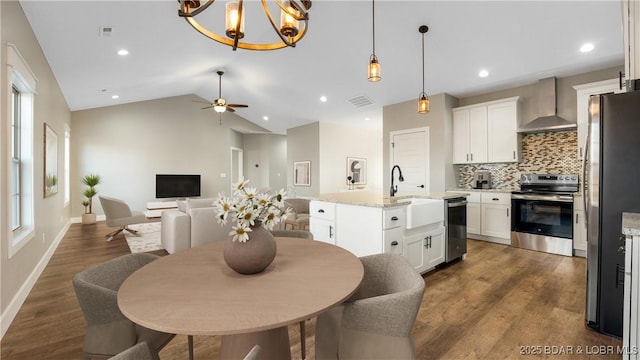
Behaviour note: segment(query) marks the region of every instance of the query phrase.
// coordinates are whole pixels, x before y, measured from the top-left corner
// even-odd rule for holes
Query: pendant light
[[[424,72],[424,35],[429,29],[427,25],[423,25],[419,27],[419,31],[422,35],[422,91],[419,95],[418,108],[418,112],[421,114],[426,114],[430,111],[430,106],[428,97],[424,90],[425,77]]]
[[[368,80],[371,82],[377,82],[381,80],[380,65],[377,58],[375,54],[375,0],[372,0],[372,16],[373,22],[372,20],[373,27],[372,35],[373,45],[373,50],[368,67]]]

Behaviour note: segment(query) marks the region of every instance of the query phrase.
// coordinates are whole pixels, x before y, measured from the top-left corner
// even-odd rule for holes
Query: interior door
[[[233,192],[233,183],[237,183],[242,176],[243,178],[243,149],[236,148],[231,146],[231,175],[230,173],[231,179],[231,192]]]
[[[399,182],[397,171],[396,171],[394,183],[398,188],[398,192],[424,192],[429,191],[429,127],[414,129],[403,131],[392,132],[390,135],[391,145],[391,155],[390,168],[397,164],[401,169],[404,178],[404,182]]]

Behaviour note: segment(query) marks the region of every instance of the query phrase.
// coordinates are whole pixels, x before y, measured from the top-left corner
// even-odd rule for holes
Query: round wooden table
[[[256,343],[261,345],[263,359],[291,359],[287,325],[312,317],[345,300],[356,291],[362,281],[364,270],[361,262],[355,255],[339,247],[318,241],[293,238],[277,238],[277,254],[273,262],[264,272],[253,275],[240,275],[228,267],[224,261],[222,253],[224,242],[216,242],[166,256],[148,264],[131,275],[122,285],[118,293],[118,304],[123,314],[132,321],[148,328],[169,333],[189,335],[222,335],[221,359],[242,359]]]

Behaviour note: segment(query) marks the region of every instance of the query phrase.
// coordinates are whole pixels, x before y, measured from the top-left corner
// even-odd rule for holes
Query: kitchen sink
[[[406,228],[411,229],[439,222],[444,221],[444,201],[435,199],[412,198],[409,205],[407,206],[406,215]]]

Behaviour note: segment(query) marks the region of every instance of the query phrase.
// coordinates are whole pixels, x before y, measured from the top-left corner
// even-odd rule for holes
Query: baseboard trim
[[[0,340],[3,338],[25,301],[35,284],[47,265],[61,241],[64,237],[72,222],[68,222],[61,230],[25,282],[11,301],[5,310],[0,316]]]
[[[82,223],[82,217],[74,217],[70,219],[70,223],[74,224],[75,223]],[[96,221],[104,221],[106,220],[106,216],[104,215],[97,215],[96,217]]]

